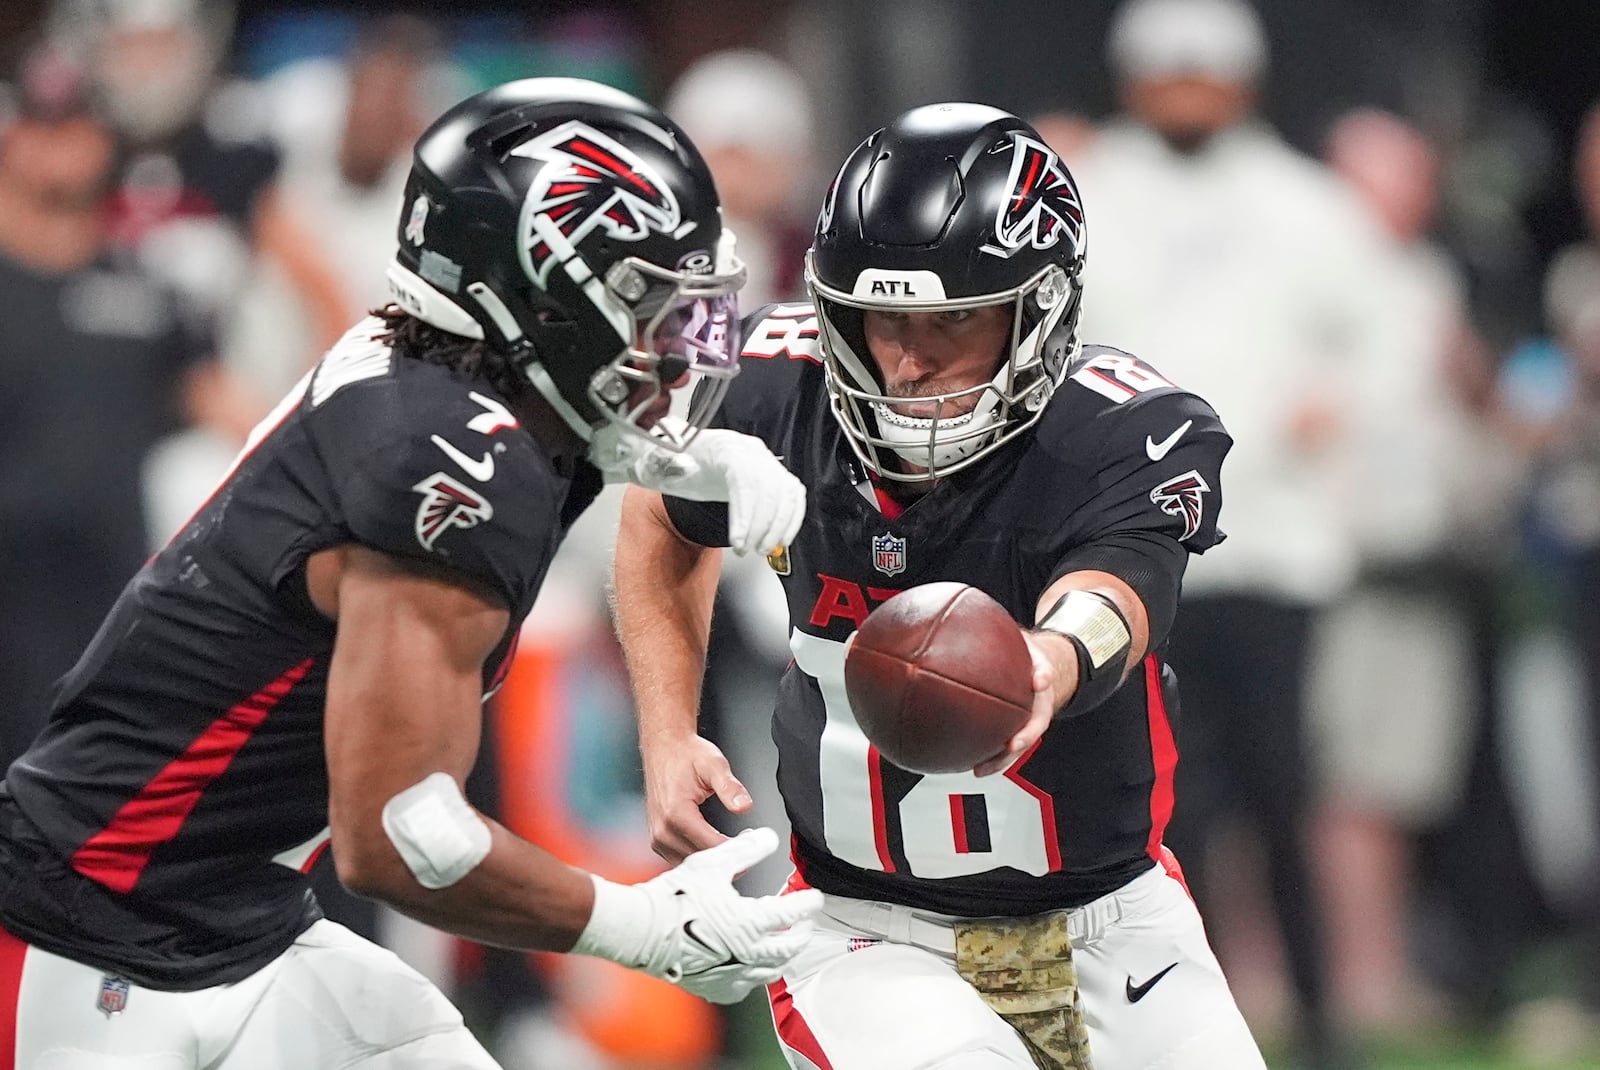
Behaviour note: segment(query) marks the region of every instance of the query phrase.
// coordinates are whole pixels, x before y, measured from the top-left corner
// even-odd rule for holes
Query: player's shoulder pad
[[[1172,383],[1146,362],[1120,350],[1092,345],[1077,356],[1039,423],[1037,454],[1027,462],[1039,470],[1022,472],[1029,485],[1046,485],[1050,478],[1071,480],[1078,490],[1060,495],[1061,506],[1048,514],[1062,522],[1080,541],[1119,531],[1165,532],[1194,552],[1202,552],[1222,538],[1215,528],[1221,501],[1221,467],[1233,442],[1212,407],[1200,397]]]
[[[490,582],[516,600],[521,598],[519,558],[536,559],[527,549],[530,538],[540,545],[553,536],[566,488],[530,434],[526,433],[506,402],[481,381],[451,369],[393,353],[386,342],[368,335],[353,341],[349,334],[313,374],[307,388],[308,422],[332,478],[345,524],[359,540],[386,552],[452,567]]]
[[[723,404],[722,424],[741,430],[768,425],[805,393],[823,390],[823,368],[820,347],[820,327],[815,309],[811,303],[782,303],[763,306],[743,320],[739,373],[731,383]]]
[[[1184,435],[1226,433],[1216,412],[1203,398],[1166,378],[1154,365],[1132,354],[1107,346],[1086,344],[1071,362],[1064,379],[1041,420],[1039,434],[1042,444],[1055,449],[1069,449],[1079,457],[1096,453],[1103,455],[1142,450],[1149,454],[1144,438],[1150,437],[1157,460],[1162,454],[1161,443],[1179,427],[1186,427]]]

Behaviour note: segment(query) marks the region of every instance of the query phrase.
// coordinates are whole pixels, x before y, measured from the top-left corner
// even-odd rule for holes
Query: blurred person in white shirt
[[[723,197],[725,221],[738,234],[750,278],[740,298],[751,310],[767,303],[804,299],[801,264],[811,236],[809,209],[817,198],[813,103],[809,89],[798,71],[779,58],[754,49],[742,48],[716,52],[695,62],[673,83],[662,106],[700,146]]]
[[[394,246],[393,220],[411,161],[410,146],[429,122],[470,88],[447,58],[439,29],[421,16],[395,15],[360,22],[349,55],[301,60],[274,73],[263,85],[273,136],[283,156],[283,171],[266,230],[265,254],[229,345],[229,358],[286,388],[343,333],[346,324],[389,299],[380,252]],[[286,349],[300,354],[300,360],[284,361]]]
[[[1360,576],[1349,596],[1331,610],[1320,636],[1313,687],[1319,775],[1327,795],[1316,838],[1330,913],[1333,973],[1340,1003],[1361,1027],[1382,1031],[1405,1030],[1442,1009],[1418,978],[1408,955],[1408,923],[1412,906],[1413,837],[1446,821],[1463,800],[1478,715],[1472,597],[1509,526],[1518,467],[1505,442],[1471,405],[1471,384],[1488,374],[1488,353],[1469,321],[1461,270],[1429,236],[1438,204],[1441,155],[1427,137],[1394,115],[1359,108],[1336,121],[1327,140],[1327,161],[1370,205],[1398,244],[1399,259],[1389,285],[1406,308],[1404,358],[1370,369],[1352,419],[1349,511],[1361,556]]]
[[[1328,994],[1322,921],[1305,837],[1314,790],[1306,726],[1308,654],[1319,612],[1345,591],[1356,572],[1357,550],[1341,488],[1352,411],[1369,370],[1398,358],[1397,306],[1387,288],[1394,253],[1366,208],[1327,168],[1293,150],[1254,113],[1268,46],[1257,14],[1242,0],[1130,0],[1113,21],[1108,47],[1124,110],[1085,147],[1076,169],[1099,237],[1089,261],[1084,333],[1090,341],[1113,337],[1211,398],[1237,440],[1228,462],[1228,542],[1188,573],[1171,654],[1186,694],[1179,730],[1179,808],[1170,838],[1178,855],[1195,859],[1191,884],[1206,909],[1206,858],[1218,832],[1238,822],[1259,833],[1271,898],[1300,1012],[1297,1044],[1308,1066],[1347,1065]],[[1226,911],[1208,914],[1225,930]]]

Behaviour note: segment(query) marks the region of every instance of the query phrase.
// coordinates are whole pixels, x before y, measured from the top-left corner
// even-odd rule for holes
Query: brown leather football
[[[867,737],[892,764],[920,773],[964,772],[999,753],[1028,719],[1033,699],[1031,658],[1018,624],[1001,604],[976,587],[952,581],[913,587],[889,599],[869,614],[848,649],[844,672],[846,689],[854,715]]]

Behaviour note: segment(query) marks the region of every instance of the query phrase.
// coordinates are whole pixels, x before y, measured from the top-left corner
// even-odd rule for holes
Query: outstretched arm
[[[1082,640],[1075,642],[1060,626],[1060,618],[1050,619],[1068,592],[1083,592],[1100,597],[1121,620],[1112,625],[1125,625],[1127,636],[1125,651],[1113,651],[1110,662],[1092,671],[1111,677],[1112,690],[1121,684],[1150,648],[1150,616],[1140,595],[1122,578],[1102,570],[1069,571],[1048,586],[1037,602],[1035,628],[1022,630],[1033,660],[1034,709],[1028,721],[1001,754],[980,764],[975,771],[980,777],[1005,770],[1034,744],[1056,717],[1075,698],[1081,681]]]
[[[489,944],[598,955],[667,978],[708,999],[731,1002],[771,978],[798,946],[799,934],[784,931],[816,909],[816,903],[742,899],[730,886],[734,876],[779,846],[770,830],[759,830],[642,885],[617,885],[568,866],[470,807],[460,789],[479,749],[483,664],[509,627],[509,613],[491,598],[452,577],[429,573],[367,548],[346,546],[316,555],[307,574],[314,604],[338,622],[324,718],[333,848],[341,880],[355,892],[382,900],[430,925]]]
[[[719,749],[697,733],[697,716],[713,606],[720,569],[720,550],[703,547],[681,537],[667,514],[661,494],[630,486],[624,498],[613,582],[616,625],[626,655],[638,711],[650,830],[655,851],[672,862],[726,839],[701,814],[699,806],[714,793],[734,813],[748,810],[752,802]]]

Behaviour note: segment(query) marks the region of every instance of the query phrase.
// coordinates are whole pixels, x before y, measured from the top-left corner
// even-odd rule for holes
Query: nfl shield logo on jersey
[[[873,562],[876,569],[888,576],[893,576],[906,570],[906,539],[897,537],[889,533],[873,536],[872,542]]]
[[[121,1013],[126,1007],[130,989],[130,982],[123,978],[107,974],[103,976],[97,1002],[97,1008],[109,1018]]]

